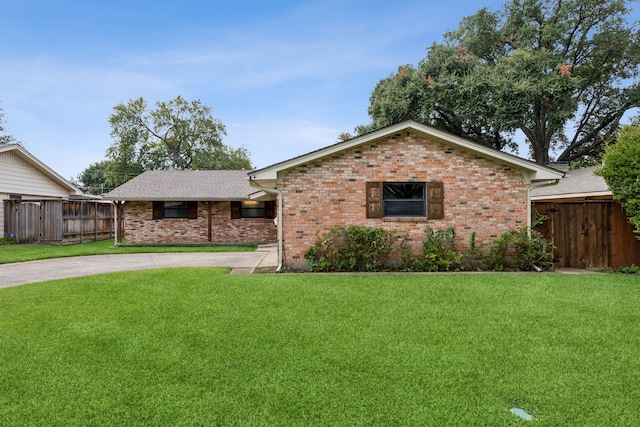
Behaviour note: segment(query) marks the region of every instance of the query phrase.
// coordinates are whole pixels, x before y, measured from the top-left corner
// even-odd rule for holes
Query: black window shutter
[[[160,201],[154,201],[152,211],[153,209],[153,218],[154,220],[163,218],[164,204],[164,202]]]
[[[237,201],[232,201],[231,204],[231,219],[240,219],[241,217],[242,210],[242,206],[241,202]]]
[[[198,209],[198,202],[196,201],[191,201],[189,202],[188,203],[188,219],[197,219]]]
[[[366,218],[383,218],[382,199],[382,182],[366,182]]]
[[[444,218],[444,187],[442,182],[427,182],[427,219],[440,219]]]
[[[275,203],[275,201],[266,201],[265,204],[265,217],[268,218],[275,218],[276,214]]]

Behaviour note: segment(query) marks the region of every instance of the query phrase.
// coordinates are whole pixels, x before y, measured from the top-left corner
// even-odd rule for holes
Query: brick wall
[[[284,261],[288,267],[302,267],[306,265],[303,254],[314,242],[316,233],[336,225],[359,225],[385,228],[409,233],[410,243],[415,251],[420,251],[426,226],[436,230],[454,227],[458,237],[458,249],[467,248],[471,232],[476,231],[478,245],[488,244],[505,231],[527,224],[527,188],[521,172],[467,152],[403,131],[402,133],[297,167],[288,171],[280,188],[283,194],[283,217]],[[366,219],[366,185],[367,181],[407,182],[412,181],[419,182],[440,181],[444,183],[444,219],[430,220],[423,218],[390,218]]]
[[[198,219],[177,218],[153,220],[152,202],[140,201],[142,202],[126,202],[124,218],[125,242],[138,244],[161,243],[208,243],[208,224],[207,219],[208,211],[206,202],[198,202]],[[212,202],[212,243],[262,243],[277,240],[276,228],[272,218],[254,218],[230,219],[230,202]]]

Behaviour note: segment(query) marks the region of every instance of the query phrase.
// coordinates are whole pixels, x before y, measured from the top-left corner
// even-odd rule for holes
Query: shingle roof
[[[243,200],[247,199],[249,194],[253,193],[257,190],[250,186],[247,177],[247,172],[240,170],[205,170],[157,171],[147,171],[111,191],[103,196],[104,199],[129,201],[136,200],[158,200],[169,201],[174,200],[189,201]]]
[[[569,196],[610,195],[611,193],[603,177],[593,174],[595,167],[581,169],[571,170],[566,173],[565,177],[561,179],[557,185],[532,189],[531,194],[532,198],[539,198],[552,196],[560,198]]]

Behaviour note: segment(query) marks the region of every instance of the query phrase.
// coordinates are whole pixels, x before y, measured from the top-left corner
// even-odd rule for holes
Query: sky
[[[376,83],[406,64],[417,65],[433,42],[440,42],[445,31],[456,29],[462,19],[483,7],[499,11],[504,0],[466,1],[461,0],[437,1],[319,0],[315,1],[121,0],[98,1],[76,0],[0,0],[0,108],[4,110],[7,133],[19,140],[26,149],[63,177],[72,180],[91,164],[105,159],[106,150],[113,142],[108,121],[115,105],[142,97],[152,106],[159,101],[169,101],[179,95],[188,100],[198,100],[212,108],[213,116],[225,123],[227,134],[222,142],[234,148],[243,146],[249,151],[253,167],[260,168],[336,143],[339,135],[371,121],[367,113],[369,98]]]

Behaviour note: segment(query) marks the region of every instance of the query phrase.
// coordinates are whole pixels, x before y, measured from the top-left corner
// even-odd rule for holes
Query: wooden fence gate
[[[82,201],[50,200],[30,201],[8,200],[5,204],[5,216],[4,221],[5,237],[12,236],[19,243],[37,242],[59,244],[81,243],[87,241],[93,241],[109,239],[113,237],[113,208],[111,204],[97,201]]]
[[[555,245],[554,258],[557,267],[587,268],[614,267],[633,264],[640,265],[640,241],[633,232],[633,228],[628,222],[625,212],[619,203],[609,200],[595,201],[556,202],[534,202],[532,210],[534,216],[538,214],[547,215],[548,219],[536,228],[548,240]]]

